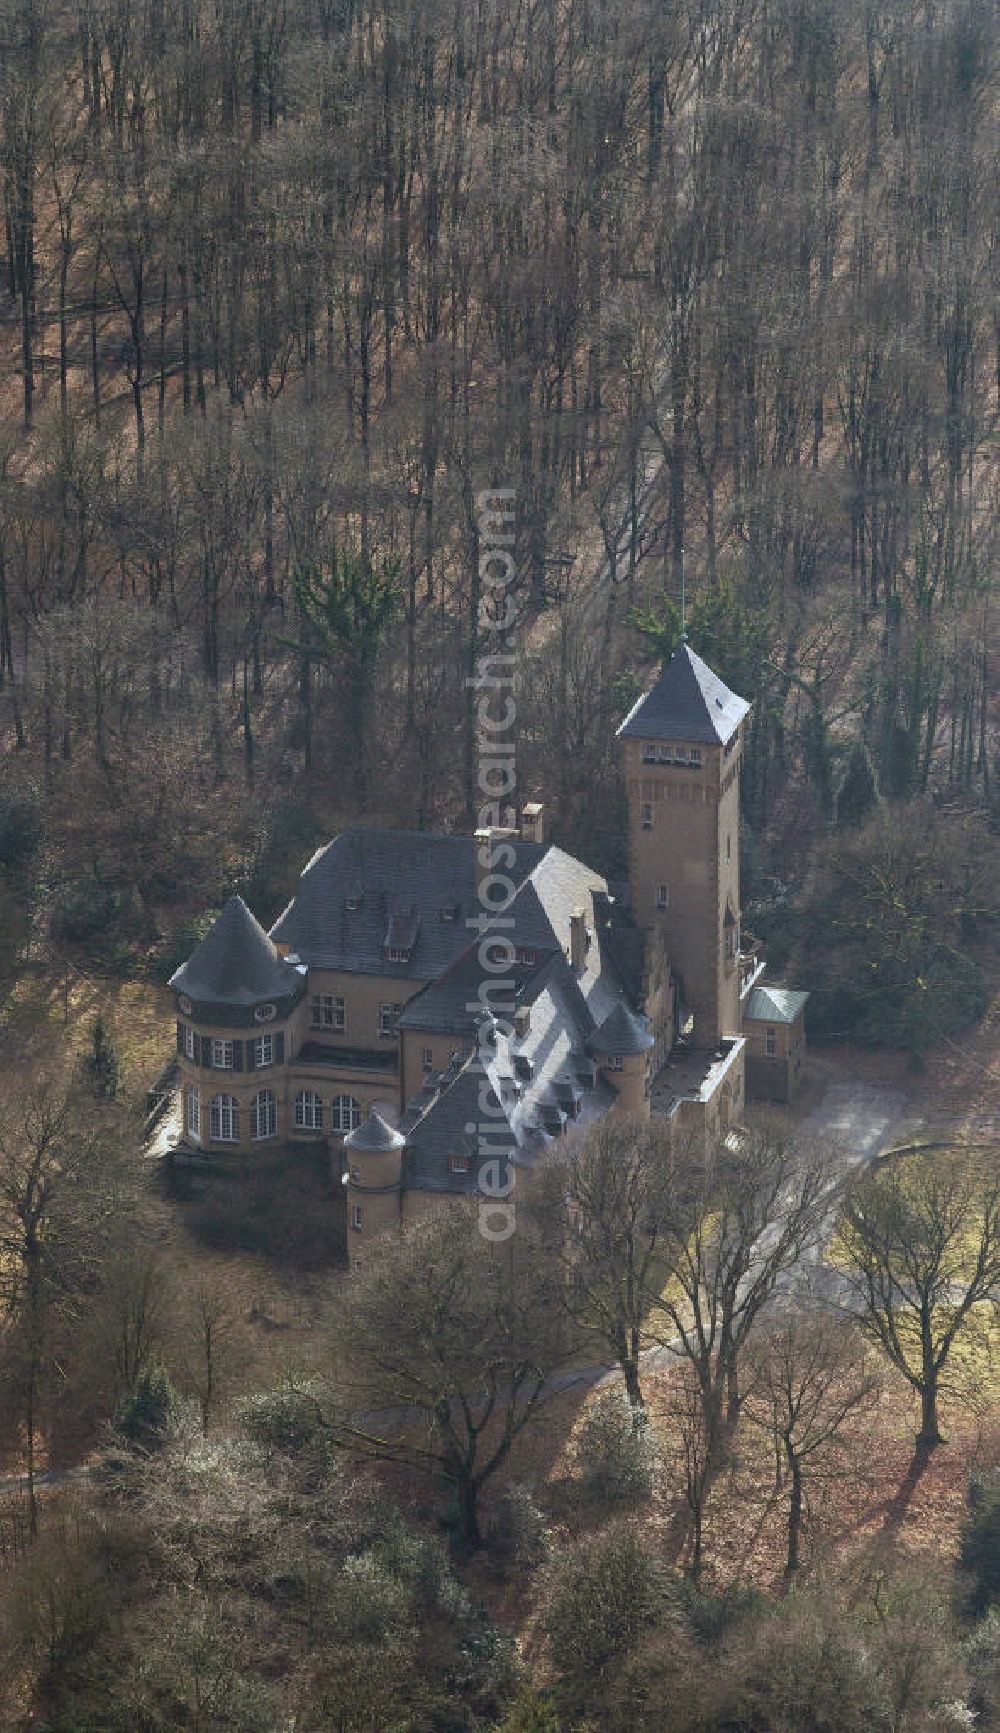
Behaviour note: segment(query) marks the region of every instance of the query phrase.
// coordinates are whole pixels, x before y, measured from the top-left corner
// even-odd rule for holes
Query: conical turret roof
[[[633,1012],[623,1003],[619,1003],[608,1015],[590,1039],[589,1046],[593,1052],[603,1055],[632,1056],[648,1051],[654,1044],[654,1038],[649,1029],[646,1019]]]
[[[240,896],[235,895],[226,903],[209,932],[186,962],[171,977],[170,986],[195,1002],[244,1006],[261,1001],[286,997],[295,992],[300,984],[296,971],[280,955],[276,947]]]
[[[403,1148],[406,1142],[405,1136],[392,1128],[376,1110],[372,1109],[368,1117],[359,1127],[344,1138],[344,1147],[356,1152],[377,1154],[390,1152]]]
[[[617,731],[619,737],[637,737],[643,739],[718,745],[729,740],[750,708],[748,702],[730,690],[686,643],[682,643],[665,664],[651,689],[639,699]]]

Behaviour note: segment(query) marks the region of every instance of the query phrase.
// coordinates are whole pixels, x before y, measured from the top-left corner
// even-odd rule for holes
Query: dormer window
[[[392,966],[405,966],[410,962],[416,940],[419,924],[416,908],[392,909],[383,940],[383,951],[386,964]]]
[[[518,964],[528,967],[535,967],[539,961],[539,955],[536,950],[529,948],[525,948],[518,951],[517,957]]]
[[[350,912],[356,912],[361,909],[364,898],[363,887],[359,884],[355,884],[348,893],[345,899],[345,908]]]
[[[683,764],[687,762],[688,758],[687,749],[679,745],[674,747],[674,760],[679,764]]]
[[[652,763],[656,761],[657,755],[657,747],[653,744],[645,744],[643,747],[643,761]]]
[[[669,745],[661,745],[657,750],[657,757],[660,764],[668,764],[672,762],[673,758],[673,748]]]
[[[439,913],[440,919],[445,922],[455,922],[458,917],[460,904],[456,898],[452,898],[443,903],[440,908]]]
[[[689,754],[689,762],[692,767],[700,767],[702,763],[702,753],[700,748],[692,747]]]

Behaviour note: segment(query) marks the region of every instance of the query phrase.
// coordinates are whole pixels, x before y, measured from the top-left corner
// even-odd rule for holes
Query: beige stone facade
[[[740,1029],[738,964],[740,923],[739,849],[739,780],[742,750],[739,728],[727,748],[651,742],[631,737],[622,744],[628,801],[630,882],[636,918],[644,929],[660,930],[683,1003],[694,1017],[694,1034],[700,1045],[713,1046],[721,1037],[736,1035]],[[682,746],[686,757],[683,763],[676,758]]]

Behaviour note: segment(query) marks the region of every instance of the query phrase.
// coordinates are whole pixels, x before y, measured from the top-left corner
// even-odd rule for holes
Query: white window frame
[[[402,1005],[394,1002],[380,1002],[378,1010],[378,1034],[380,1039],[392,1039],[397,1035],[396,1023],[402,1012]]]
[[[311,1028],[342,1032],[345,1028],[345,1002],[342,996],[331,994],[314,994],[311,998]]]
[[[212,1043],[212,1069],[233,1069],[234,1047],[233,1041],[213,1038]]]
[[[396,947],[389,947],[387,950],[387,960],[389,964],[398,965],[404,965],[409,963],[410,957],[410,951],[408,948]]]
[[[295,1129],[314,1131],[322,1130],[323,1122],[323,1102],[318,1093],[311,1090],[299,1090],[295,1097],[293,1114]]]
[[[652,831],[653,827],[653,802],[642,802],[641,816],[642,828],[646,831]]]
[[[452,1154],[449,1158],[449,1171],[453,1174],[462,1176],[468,1174],[471,1169],[471,1162],[468,1155],[460,1155]]]
[[[343,1092],[330,1102],[330,1125],[332,1130],[343,1134],[357,1129],[361,1122],[361,1104],[352,1096]]]
[[[264,1089],[256,1093],[251,1103],[252,1141],[264,1141],[277,1136],[276,1097],[271,1089]]]
[[[201,1101],[200,1094],[195,1087],[189,1085],[186,1094],[186,1125],[188,1134],[193,1140],[201,1142]]]
[[[211,1140],[217,1142],[237,1142],[239,1133],[239,1113],[238,1104],[235,1097],[225,1094],[220,1094],[212,1098],[210,1105],[210,1124]]]
[[[271,1067],[274,1063],[273,1052],[273,1035],[267,1034],[258,1036],[254,1040],[253,1047],[254,1069],[257,1070]]]
[[[433,1071],[434,1067],[434,1062],[433,1049],[429,1047],[423,1047],[421,1053],[421,1058],[422,1068],[425,1073]]]
[[[620,1072],[623,1070],[623,1058],[619,1055],[612,1055],[607,1057],[606,1067],[609,1071]]]
[[[192,1026],[185,1026],[184,1049],[187,1060],[196,1061],[198,1057],[198,1038]]]
[[[702,763],[702,752],[700,748],[696,747],[691,747],[689,754],[689,763],[691,767],[700,768]]]

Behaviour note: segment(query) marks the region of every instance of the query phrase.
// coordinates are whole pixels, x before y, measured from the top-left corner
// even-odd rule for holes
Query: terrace
[[[679,1044],[653,1080],[651,1092],[651,1109],[653,1113],[672,1117],[682,1102],[708,1103],[735,1064],[745,1044],[743,1038],[725,1038],[716,1049],[699,1049]]]

